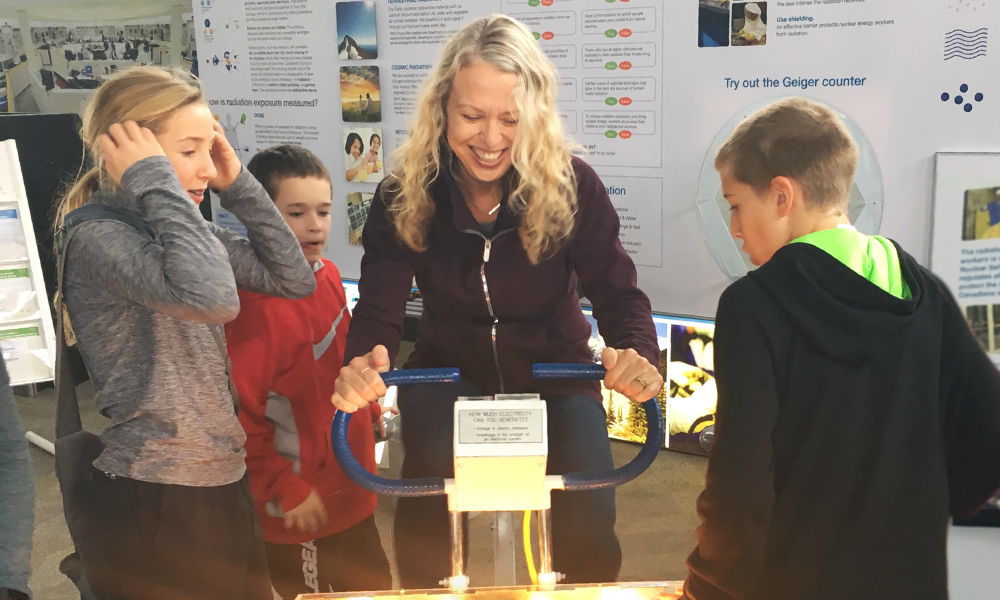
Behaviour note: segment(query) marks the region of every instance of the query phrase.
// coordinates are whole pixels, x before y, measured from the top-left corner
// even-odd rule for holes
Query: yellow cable
[[[532,552],[531,541],[531,521],[532,511],[529,510],[524,512],[523,525],[523,542],[526,561],[529,574],[532,585],[538,586],[538,575],[535,566]]]

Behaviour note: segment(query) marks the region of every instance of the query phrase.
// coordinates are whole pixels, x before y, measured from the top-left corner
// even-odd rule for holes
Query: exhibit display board
[[[9,373],[12,385],[22,385],[54,380],[55,350],[54,328],[47,300],[38,251],[15,142],[8,139],[0,144],[0,348]]]
[[[851,198],[850,216],[861,232],[885,234],[927,263],[933,156],[941,150],[987,151],[1000,149],[1000,81],[991,76],[1000,64],[988,41],[1000,15],[999,0],[929,0],[918,5],[901,0],[771,0],[753,3],[704,0],[665,3],[658,0],[195,0],[193,10],[199,57],[198,68],[216,114],[244,161],[259,149],[284,142],[299,143],[318,153],[334,175],[334,220],[327,254],[347,277],[358,277],[362,250],[355,245],[375,186],[391,167],[387,158],[407,133],[417,91],[449,37],[469,20],[498,11],[518,18],[531,29],[560,74],[559,104],[566,133],[586,149],[585,157],[601,176],[622,222],[621,240],[638,267],[640,284],[657,311],[711,318],[722,290],[749,267],[727,228],[727,213],[711,158],[724,137],[745,115],[779,97],[801,94],[824,102],[843,115],[863,154]],[[237,227],[230,216],[216,207],[217,221]]]

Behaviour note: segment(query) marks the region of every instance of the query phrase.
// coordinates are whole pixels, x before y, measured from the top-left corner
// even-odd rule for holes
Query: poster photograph
[[[375,3],[370,1],[358,1],[336,2],[337,33],[339,41],[338,48],[338,56],[342,59],[355,60],[378,59],[378,54]]]
[[[384,176],[384,165],[382,155],[382,132],[381,128],[351,127],[344,130],[345,169],[345,177],[347,182],[359,182],[378,183]]]
[[[349,230],[348,236],[350,244],[360,246],[362,242],[361,238],[366,220],[369,212],[373,194],[360,192],[350,192],[347,196],[347,211]]]
[[[380,91],[380,81],[379,68],[375,66],[343,66],[340,70],[342,119],[346,123],[356,122],[361,123],[380,122],[382,118],[382,109]]]

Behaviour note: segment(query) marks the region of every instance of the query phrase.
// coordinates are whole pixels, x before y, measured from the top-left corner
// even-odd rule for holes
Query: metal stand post
[[[553,571],[552,548],[551,509],[545,509],[538,512],[539,558],[540,562],[538,575],[539,587],[543,589],[553,589],[558,582],[562,577],[562,575]]]
[[[469,580],[468,576],[464,574],[464,556],[463,513],[458,511],[449,511],[451,530],[451,552],[452,574],[449,578],[441,581],[440,584],[447,587],[454,592],[463,592],[467,590],[469,586]]]
[[[516,570],[515,566],[516,552],[512,512],[494,512],[494,546],[495,586],[516,586]]]

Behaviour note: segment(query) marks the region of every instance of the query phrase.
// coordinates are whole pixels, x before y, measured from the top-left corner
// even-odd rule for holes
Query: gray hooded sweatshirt
[[[93,382],[98,410],[112,421],[101,436],[106,448],[93,465],[106,473],[154,483],[203,487],[225,485],[243,478],[245,434],[235,414],[223,361],[208,324],[225,324],[239,313],[238,286],[261,294],[298,299],[312,294],[316,281],[295,237],[262,187],[245,169],[220,196],[220,203],[247,226],[248,240],[204,220],[179,181],[167,157],[159,156],[138,161],[123,174],[120,190],[113,193],[95,192],[90,201],[135,210],[155,232],[155,239],[119,221],[90,221],[80,225],[67,249],[64,297],[80,350]]]

